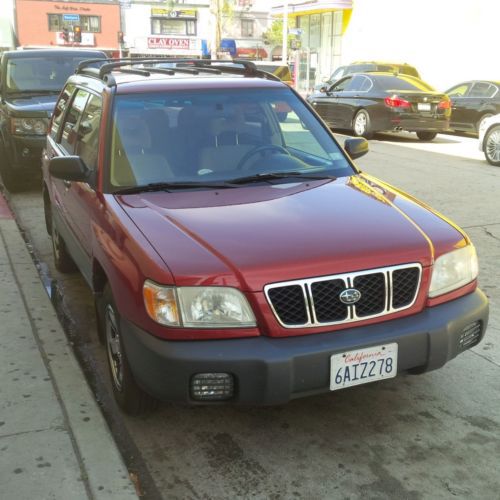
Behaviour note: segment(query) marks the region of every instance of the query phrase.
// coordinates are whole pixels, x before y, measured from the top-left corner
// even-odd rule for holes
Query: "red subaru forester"
[[[477,287],[478,264],[474,246],[460,228],[408,195],[358,170],[352,161],[369,150],[365,139],[348,139],[342,149],[316,113],[290,87],[246,61],[238,65],[221,62],[177,60],[166,69],[153,60],[107,62],[98,70],[83,62],[67,83],[54,112],[43,160],[43,191],[47,228],[51,236],[57,269],[66,272],[78,267],[95,294],[100,336],[106,346],[114,393],[123,410],[135,414],[153,407],[158,400],[210,403],[281,404],[293,399],[393,377],[402,370],[417,373],[435,369],[482,340],[488,320],[488,300]],[[290,111],[282,122],[277,114],[285,105]]]

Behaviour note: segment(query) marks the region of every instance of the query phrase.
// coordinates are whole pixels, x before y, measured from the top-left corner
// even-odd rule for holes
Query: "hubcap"
[[[488,157],[491,161],[496,162],[500,161],[500,130],[494,130],[488,137],[486,145],[486,152]]]
[[[357,135],[362,135],[364,134],[366,130],[367,120],[365,113],[361,113],[356,116],[354,129]]]
[[[122,357],[120,336],[117,324],[117,320],[115,312],[112,306],[109,303],[106,307],[105,314],[106,342],[108,356],[110,364],[113,381],[115,386],[118,391],[122,391],[123,379],[123,361]]]

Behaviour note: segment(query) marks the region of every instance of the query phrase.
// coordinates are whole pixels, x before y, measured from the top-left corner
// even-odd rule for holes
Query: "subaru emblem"
[[[339,296],[340,301],[345,304],[348,305],[354,304],[358,302],[359,301],[361,297],[361,293],[359,290],[352,288],[348,289],[346,289],[341,292]]]

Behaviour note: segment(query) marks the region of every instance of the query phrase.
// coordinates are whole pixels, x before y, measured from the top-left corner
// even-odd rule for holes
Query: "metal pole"
[[[282,54],[282,62],[287,65],[288,57],[288,0],[284,0],[283,19],[283,31]]]

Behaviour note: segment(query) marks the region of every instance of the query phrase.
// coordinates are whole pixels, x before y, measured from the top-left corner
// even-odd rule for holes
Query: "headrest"
[[[151,136],[146,121],[142,118],[138,112],[131,113],[127,112],[121,112],[118,117],[118,128],[122,144],[127,152],[131,152],[138,149],[143,150],[151,147]]]

